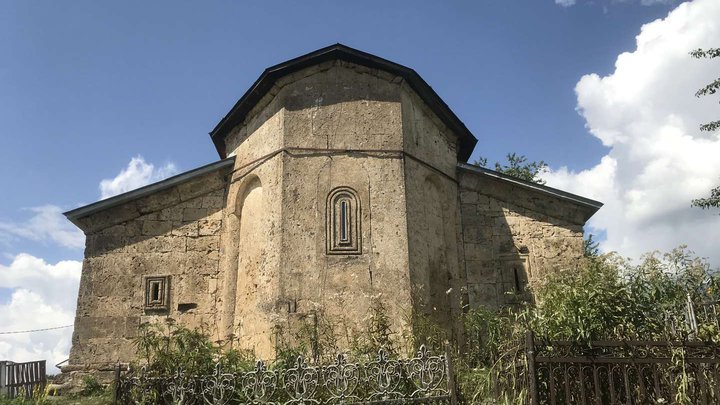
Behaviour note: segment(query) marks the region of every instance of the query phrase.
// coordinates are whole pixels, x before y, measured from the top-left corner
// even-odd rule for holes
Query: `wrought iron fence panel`
[[[361,365],[353,363],[348,363],[344,354],[339,354],[336,359],[335,364],[325,367],[323,371],[323,375],[324,387],[331,396],[327,400],[342,404],[356,402],[360,401],[360,397],[356,394],[356,389],[362,380],[361,371]]]
[[[254,370],[242,372],[225,371],[222,364],[217,364],[212,375],[190,375],[180,369],[171,375],[157,375],[143,369],[120,376],[117,387],[117,398],[120,403],[130,405],[153,404],[202,405],[269,404],[284,405],[375,404],[443,404],[458,403],[453,401],[449,384],[452,380],[451,369],[448,358],[444,355],[432,356],[423,345],[414,358],[404,359],[391,358],[386,350],[381,349],[374,361],[350,363],[344,354],[339,354],[331,365],[309,365],[303,357],[298,357],[292,367],[285,369],[270,370],[263,361],[257,361]]]
[[[268,403],[277,389],[278,378],[276,373],[267,369],[264,362],[261,360],[256,362],[256,367],[254,371],[241,374],[239,379],[240,389],[243,395],[243,399],[250,404],[257,404]]]
[[[407,360],[407,374],[410,380],[414,384],[416,389],[411,395],[419,397],[431,397],[441,393],[447,389],[447,385],[443,386],[443,383],[447,384],[446,379],[446,373],[447,369],[445,356],[432,356],[423,345],[418,352],[416,358]]]
[[[680,402],[698,404],[720,404],[720,345],[702,342],[650,342],[638,341],[622,342],[618,341],[594,342],[587,346],[557,341],[537,342],[531,337],[528,341],[527,353],[531,374],[531,404],[671,404]]]
[[[371,392],[368,399],[372,401],[385,401],[404,397],[401,385],[404,379],[403,364],[401,360],[390,359],[385,349],[380,349],[377,360],[366,364],[365,370],[366,374],[366,381],[370,382]]]

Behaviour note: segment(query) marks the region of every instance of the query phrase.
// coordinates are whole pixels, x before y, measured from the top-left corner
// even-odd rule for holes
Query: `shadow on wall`
[[[476,174],[466,173],[461,176],[461,213],[468,291],[468,303],[470,308],[481,306],[495,307],[518,304],[531,299],[527,291],[528,285],[542,278],[544,273],[553,269],[569,268],[576,265],[576,260],[582,257],[582,225],[558,218],[563,217],[576,220],[576,210],[562,201],[538,195],[515,186],[504,184],[495,179],[483,178]]]

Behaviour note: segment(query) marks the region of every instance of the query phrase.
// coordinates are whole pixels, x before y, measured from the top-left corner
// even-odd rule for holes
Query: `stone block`
[[[479,261],[488,260],[493,258],[493,248],[491,244],[485,243],[465,243],[464,248],[466,260],[472,260]]]
[[[189,223],[181,222],[173,222],[173,228],[171,232],[172,235],[176,236],[197,237],[199,234],[199,225],[198,221],[188,222]]]
[[[127,203],[101,211],[95,214],[79,219],[79,221],[86,233],[86,234],[93,233],[106,228],[129,221],[140,216],[140,212],[139,212],[135,201],[129,201]]]
[[[184,208],[183,211],[183,221],[186,222],[195,221],[203,218],[208,215],[208,209],[204,208]]]
[[[187,273],[194,273],[207,275],[210,274],[217,274],[219,269],[219,251],[199,252],[189,251],[183,258],[183,267]]]
[[[190,252],[214,252],[219,251],[219,238],[215,237],[199,237],[195,238],[187,238],[187,250]]]
[[[142,235],[151,236],[157,236],[165,234],[171,231],[172,227],[172,221],[161,221],[147,220],[143,222],[142,231]]]
[[[142,214],[151,213],[176,204],[180,202],[180,198],[176,186],[171,188],[157,192],[144,197],[137,201],[138,211]]]
[[[121,234],[94,234],[86,237],[86,248],[85,253],[86,257],[93,257],[108,254],[120,253],[124,251],[126,247],[128,238],[125,237]]]
[[[130,253],[154,253],[185,252],[186,248],[185,238],[178,236],[161,236],[157,237],[141,237],[132,239],[126,250]]]
[[[492,260],[468,260],[466,263],[467,283],[492,283],[496,282],[496,263]]]
[[[183,201],[187,201],[199,196],[209,193],[211,191],[224,187],[224,181],[220,175],[213,173],[202,177],[197,178],[182,184],[178,185],[178,191],[182,202]]]
[[[464,191],[464,190],[460,192],[460,199],[461,203],[466,204],[476,204],[478,200],[478,193],[474,191]]]
[[[201,206],[203,208],[207,208],[214,209],[223,208],[225,204],[225,200],[223,195],[210,195],[202,197],[202,201]]]
[[[183,217],[183,206],[174,206],[172,207],[166,208],[158,212],[158,219],[161,220],[178,221],[182,221]]]
[[[497,307],[499,304],[496,283],[477,283],[477,284],[468,284],[468,296],[471,308],[476,308],[480,306],[491,307],[489,308]]]
[[[222,220],[217,219],[215,220],[199,220],[199,235],[202,236],[213,235],[217,234],[221,230],[222,224]]]

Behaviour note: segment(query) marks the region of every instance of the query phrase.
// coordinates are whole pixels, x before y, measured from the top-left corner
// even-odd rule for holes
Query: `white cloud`
[[[177,167],[172,163],[168,163],[162,167],[156,168],[152,163],[147,163],[142,156],[138,156],[131,159],[127,167],[121,170],[117,176],[111,179],[105,179],[100,182],[101,199],[108,198],[164,179],[178,173]]]
[[[671,4],[677,1],[675,0],[640,0],[639,3],[644,6],[651,6],[661,4]],[[563,7],[569,7],[574,5],[578,2],[575,0],[555,0],[555,4],[559,5]],[[617,2],[620,3],[624,3],[638,1],[636,0],[606,0],[606,2],[613,3]],[[587,1],[588,4],[594,4],[595,2],[591,1]],[[606,5],[603,5],[603,7],[605,10]]]
[[[34,214],[29,220],[22,222],[0,222],[0,239],[7,240],[17,237],[25,238],[36,241],[43,241],[50,240],[64,247],[73,248],[80,248],[84,247],[84,237],[83,233],[67,220],[62,214],[63,210],[59,207],[52,205],[47,205],[27,209]]]
[[[32,330],[73,324],[82,263],[78,261],[62,261],[55,264],[50,264],[39,258],[26,254],[20,254],[15,257],[9,266],[0,264],[0,287],[12,289],[10,300],[0,304],[0,332]],[[48,372],[58,372],[54,365],[68,358],[71,343],[72,327],[55,330],[16,334],[0,334],[0,359],[20,362],[46,359],[48,363]]]
[[[658,4],[670,4],[674,2],[676,0],[641,0],[641,5],[648,6],[650,6]]]
[[[687,52],[700,47],[716,47],[720,33],[720,0],[696,0],[680,5],[665,18],[644,25],[636,38],[637,50],[618,55],[614,73],[604,77],[594,74],[584,75],[576,85],[579,112],[585,119],[588,130],[611,149],[594,168],[577,173],[561,168],[545,175],[548,184],[603,201],[606,205],[589,222],[590,227],[607,231],[607,239],[602,245],[605,251],[614,250],[632,257],[654,249],[667,250],[685,242],[699,254],[710,258],[716,266],[720,263],[720,253],[717,249],[717,242],[720,238],[720,214],[690,207],[690,200],[709,194],[711,187],[720,183],[720,133],[700,133],[698,125],[718,118],[717,98],[694,98],[694,92],[717,77],[717,61],[692,59]]]

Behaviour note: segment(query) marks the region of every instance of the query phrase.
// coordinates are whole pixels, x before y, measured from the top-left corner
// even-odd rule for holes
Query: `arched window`
[[[327,254],[361,254],[360,206],[359,200],[355,191],[347,187],[339,187],[332,190],[327,198],[326,230]]]

